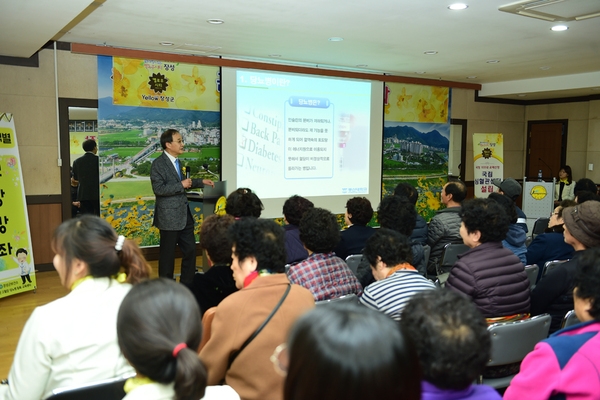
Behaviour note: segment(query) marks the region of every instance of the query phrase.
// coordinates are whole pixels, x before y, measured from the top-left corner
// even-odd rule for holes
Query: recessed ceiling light
[[[207,22],[211,24],[223,24],[224,22],[224,20],[220,19],[216,19],[216,18],[214,19],[208,19]]]
[[[358,68],[365,68],[369,66],[366,64],[359,64],[355,66]]]
[[[551,30],[556,32],[561,31],[565,31],[569,28],[567,26],[563,25],[556,25],[552,27]]]
[[[429,51],[425,51],[424,54],[427,55],[435,55],[439,52],[438,51],[434,51],[433,50]]]
[[[499,63],[501,61],[497,60],[487,60],[486,63],[493,64]]]
[[[282,56],[279,54],[270,54],[267,56],[274,58],[279,58]]]
[[[539,68],[542,70],[548,70],[552,67],[547,66],[543,66]]]
[[[344,40],[343,38],[339,37],[331,37],[327,40],[334,42],[339,42]]]
[[[463,10],[469,7],[468,6],[468,5],[463,3],[454,3],[447,7],[451,10]]]
[[[470,79],[475,79],[478,77],[476,76],[468,76],[465,78]]]
[[[160,45],[165,46],[172,46],[175,44],[172,42],[166,41],[163,41],[159,42]]]
[[[417,71],[414,73],[421,75],[422,74],[426,74],[426,72],[424,71]]]

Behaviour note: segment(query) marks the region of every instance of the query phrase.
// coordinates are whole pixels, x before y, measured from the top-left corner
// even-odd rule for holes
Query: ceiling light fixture
[[[551,30],[555,32],[565,31],[569,29],[568,28],[566,25],[556,25],[552,27]]]
[[[209,19],[206,21],[210,24],[223,24],[224,22],[224,20],[215,18],[213,19]]]
[[[491,59],[493,60],[487,60],[486,63],[491,64],[495,64],[500,62],[499,60],[495,60]]]
[[[369,66],[366,64],[359,64],[355,66],[358,68],[365,68]]]
[[[429,51],[425,51],[424,54],[427,55],[435,55],[439,52],[438,51],[434,51],[433,50]]]
[[[163,41],[159,42],[160,45],[165,46],[172,46],[175,44],[172,42],[166,41]]]
[[[470,79],[475,79],[478,77],[476,76],[468,76],[465,78]]]
[[[546,71],[544,70],[548,70],[552,67],[547,66],[544,66],[540,67],[540,69]]]
[[[339,37],[332,37],[328,38],[329,41],[334,42],[339,42],[344,40],[343,38]]]
[[[448,6],[448,9],[453,10],[463,10],[468,8],[468,5],[463,3],[455,3]]]
[[[425,74],[427,73],[424,71],[416,71],[415,73],[420,75]]]
[[[267,56],[274,58],[279,58],[282,56],[279,54],[270,54]]]

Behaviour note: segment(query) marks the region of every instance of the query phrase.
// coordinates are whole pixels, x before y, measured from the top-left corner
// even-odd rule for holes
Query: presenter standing
[[[194,221],[189,208],[186,193],[186,189],[201,188],[207,185],[214,187],[214,181],[207,179],[191,179],[183,174],[178,158],[184,151],[184,145],[182,137],[176,129],[168,129],[161,135],[160,142],[164,152],[152,163],[150,172],[152,186],[156,199],[153,225],[160,229],[160,237],[159,276],[173,279],[175,248],[178,244],[183,255],[181,265],[181,274],[180,283],[192,284],[196,268],[196,246],[194,234]]]

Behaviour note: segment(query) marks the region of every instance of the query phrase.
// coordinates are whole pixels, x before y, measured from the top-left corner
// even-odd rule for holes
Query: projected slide
[[[363,195],[368,194],[369,182],[369,151],[371,92],[371,82],[266,72],[238,70],[236,74],[237,84],[237,147],[237,187],[250,187],[264,198],[279,198],[297,194],[306,196]]]

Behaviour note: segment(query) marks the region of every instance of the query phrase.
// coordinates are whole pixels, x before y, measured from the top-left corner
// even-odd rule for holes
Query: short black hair
[[[332,251],[340,241],[340,228],[338,224],[336,216],[328,210],[321,208],[313,208],[306,211],[301,220],[299,226],[299,235],[300,239],[306,248],[312,252],[317,253],[327,253]]]
[[[167,148],[167,143],[172,143],[174,134],[179,134],[178,130],[172,129],[167,129],[161,134],[160,141],[162,148],[165,149]]]
[[[235,254],[241,261],[250,256],[255,257],[258,264],[257,271],[266,270],[277,273],[281,273],[285,272],[286,255],[284,241],[284,232],[283,228],[273,221],[264,219],[259,219],[252,217],[248,217],[237,221],[228,228],[228,237],[229,241],[235,248]]]
[[[346,207],[348,212],[352,216],[348,218],[353,224],[365,226],[371,219],[373,215],[373,209],[370,202],[367,198],[363,197],[355,197],[347,200]]]
[[[24,253],[26,255],[28,254],[27,250],[24,248],[19,248],[18,250],[17,248],[15,255],[17,255],[17,257],[20,253]]]
[[[600,201],[600,197],[598,194],[583,190],[584,191],[579,191],[577,195],[577,204],[581,204],[587,201]]]
[[[232,263],[231,252],[232,246],[228,239],[227,234],[228,227],[235,222],[235,218],[230,215],[221,215],[213,214],[202,221],[200,233],[200,245],[207,253],[214,264],[221,265],[228,265]]]
[[[401,332],[396,322],[380,312],[356,305],[339,303],[324,307],[318,307],[306,313],[298,319],[292,328],[288,340],[289,365],[284,386],[283,400],[325,400],[334,399],[357,400],[371,399],[386,400],[419,400],[421,393],[421,373],[416,353],[411,343]]]
[[[389,268],[406,262],[411,264],[413,256],[410,244],[408,238],[404,235],[391,229],[379,228],[367,241],[363,253],[371,266],[376,266],[379,257]]]
[[[483,371],[488,361],[491,350],[491,341],[485,319],[470,299],[460,293],[448,290],[432,290],[417,293],[412,297],[403,311],[400,323],[404,333],[413,343],[419,357],[425,380],[442,389],[461,390],[467,388]]]
[[[452,199],[454,202],[461,203],[464,201],[467,195],[466,185],[460,180],[453,181],[449,181],[445,187],[445,191],[447,195],[452,195]]]
[[[589,299],[591,302],[591,307],[589,313],[596,321],[600,321],[600,248],[595,247],[590,249],[584,250],[578,260],[574,281],[574,286],[576,290],[575,296],[582,299]]]
[[[578,193],[582,191],[586,191],[590,192],[594,194],[597,194],[598,190],[597,185],[590,179],[586,178],[582,178],[577,181],[575,186],[574,189],[574,195],[578,197]]]
[[[506,213],[509,218],[511,224],[516,223],[518,219],[518,215],[516,209],[515,203],[511,198],[504,194],[498,192],[494,192],[489,194],[488,198],[494,201],[500,205],[504,209]]]
[[[391,229],[401,233],[408,237],[411,235],[416,225],[417,212],[413,204],[412,205],[406,197],[392,195],[394,196],[387,196],[382,199],[378,208],[378,221],[381,227]]]
[[[92,139],[87,139],[89,140],[85,140],[82,145],[83,150],[87,152],[92,151],[97,147],[97,145],[96,141]]]
[[[417,189],[408,183],[403,182],[398,184],[394,190],[394,195],[408,198],[410,202],[414,205],[416,205],[418,198],[418,193]]]
[[[259,218],[264,207],[259,197],[248,188],[239,188],[228,195],[226,202],[226,208],[225,206],[226,213],[232,215],[237,218],[248,217],[254,217]]]
[[[304,213],[309,209],[314,207],[313,202],[303,197],[295,195],[286,200],[283,206],[283,214],[288,223],[292,225],[299,225],[301,219]]]
[[[479,243],[491,242],[500,242],[504,240],[509,229],[510,221],[504,210],[498,203],[491,199],[486,199],[478,198],[465,201],[461,207],[460,216],[469,234],[478,231],[481,233]]]

